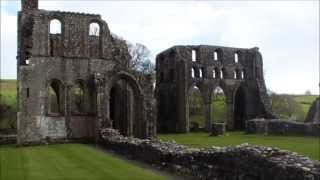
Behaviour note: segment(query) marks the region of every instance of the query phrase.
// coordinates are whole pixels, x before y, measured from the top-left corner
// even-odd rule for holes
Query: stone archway
[[[200,89],[200,88],[195,85],[193,85],[188,89],[187,98],[187,106],[186,108],[188,113],[187,114],[187,121],[186,123],[190,130],[192,131],[192,130],[196,131],[200,128],[205,128],[206,124],[205,104],[204,101],[202,93]]]
[[[237,90],[235,94],[234,101],[234,129],[237,130],[241,130],[245,129],[245,125],[247,117],[246,111],[247,113],[246,98],[246,93],[245,89],[242,84]]]
[[[136,80],[130,74],[124,73],[118,73],[112,80],[111,86],[109,88],[109,107],[107,110],[109,115],[109,119],[111,120],[112,127],[119,130],[121,134],[127,136],[144,137],[143,130],[143,110],[142,106],[143,106],[142,92]]]

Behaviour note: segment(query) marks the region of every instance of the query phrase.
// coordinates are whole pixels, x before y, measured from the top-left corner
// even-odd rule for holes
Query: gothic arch
[[[107,108],[108,114],[108,118],[112,121],[111,125],[125,135],[139,137],[143,137],[144,135],[143,131],[145,124],[143,121],[143,93],[141,88],[134,76],[126,72],[119,72],[111,78],[111,80],[107,88],[107,92],[109,99]]]
[[[47,82],[47,113],[48,115],[59,116],[64,114],[64,110],[63,112],[64,106],[64,87],[63,82],[56,78],[53,78]]]

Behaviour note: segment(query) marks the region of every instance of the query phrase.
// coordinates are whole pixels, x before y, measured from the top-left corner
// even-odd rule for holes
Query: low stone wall
[[[1,135],[0,133],[0,145],[13,144],[17,143],[16,142],[17,135]]]
[[[285,135],[292,135],[313,136],[320,136],[320,123],[303,123],[286,120],[278,119],[253,119],[248,121],[247,120],[246,128],[246,132],[251,134],[253,133],[264,134]]]
[[[17,135],[16,134],[16,130],[12,129],[4,129],[0,130],[0,145],[11,144],[15,144],[16,142]]]
[[[236,147],[226,147],[224,148],[214,147],[206,149],[193,149],[175,143],[165,142],[158,140],[143,140],[129,137],[125,137],[119,134],[118,131],[111,129],[105,129],[101,131],[102,139],[100,143],[106,148],[113,150],[130,158],[145,162],[163,169],[168,170],[179,175],[192,177],[192,179],[235,180],[320,180],[320,163],[317,161],[313,161],[308,158],[295,153],[274,148],[248,145],[244,144]]]

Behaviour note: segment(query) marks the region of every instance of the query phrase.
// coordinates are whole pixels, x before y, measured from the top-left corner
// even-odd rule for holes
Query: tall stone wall
[[[320,123],[320,98],[318,97],[313,103],[310,108],[306,117],[305,123],[306,122]]]
[[[120,128],[128,130],[129,135],[140,137],[148,137],[156,135],[154,130],[156,124],[152,115],[153,111],[149,105],[154,101],[153,97],[152,80],[147,76],[128,68],[130,57],[127,46],[125,41],[112,36],[107,23],[101,19],[101,15],[72,12],[50,11],[38,9],[38,0],[22,0],[22,9],[19,13],[18,26],[18,54],[17,58],[18,102],[18,134],[17,139],[19,144],[40,143],[47,139],[70,139],[88,138],[97,140],[100,128],[111,126],[115,124],[125,124]],[[120,91],[123,101],[111,106],[110,100],[114,96],[111,92],[114,87],[122,83],[125,84]],[[124,115],[114,120],[112,116],[115,105],[117,113]]]
[[[183,176],[191,177],[191,179],[196,179],[243,180],[320,180],[320,165],[319,161],[313,161],[306,157],[287,151],[275,148],[247,145],[242,145],[235,147],[228,147],[224,148],[214,147],[206,149],[202,149],[188,148],[184,146],[173,143],[165,142],[158,140],[144,140],[121,136],[117,131],[110,129],[105,129],[101,132],[102,138],[101,145],[133,159],[139,160]]]
[[[198,87],[201,93],[205,108],[206,129],[208,130],[212,127],[213,117],[211,113],[212,104],[211,99],[213,92],[218,86],[222,88],[226,97],[227,112],[226,113],[226,123],[228,129],[244,129],[246,120],[258,117],[273,117],[270,111],[270,106],[263,75],[263,66],[261,54],[257,48],[250,49],[200,45],[201,46],[175,46],[164,51],[157,55],[156,62],[157,77],[156,92],[156,96],[158,104],[158,130],[162,132],[189,132],[189,106],[188,102],[190,90],[194,86]]]

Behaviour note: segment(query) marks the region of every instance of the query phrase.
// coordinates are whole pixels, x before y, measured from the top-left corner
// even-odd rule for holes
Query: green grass
[[[158,175],[151,171],[133,165],[128,162],[85,145],[75,144],[65,144],[63,145],[56,145],[29,147],[17,148],[13,146],[0,146],[0,179],[3,180],[78,180],[103,180],[107,179],[114,180],[148,180],[152,179],[157,180],[163,180],[165,177]]]
[[[312,104],[318,96],[314,95],[296,95],[298,96],[294,96],[294,99],[301,105],[302,111],[304,115],[303,121],[306,117],[310,107],[311,107]]]
[[[17,98],[16,100],[17,95],[16,84],[16,80],[0,80],[0,105],[2,106],[6,106],[6,111],[0,115],[0,129],[3,129],[10,128],[13,126],[15,126],[15,122],[17,109]]]
[[[211,109],[214,122],[225,122],[226,120],[225,121],[226,106],[224,101],[218,100],[220,101],[213,101],[213,105],[212,109]],[[198,123],[200,127],[205,127],[205,115],[203,109],[202,111],[196,114],[190,115],[190,122],[196,122]]]
[[[320,139],[315,137],[305,137],[283,136],[275,136],[267,135],[269,136],[259,135],[249,135],[242,132],[229,132],[224,136],[213,137],[215,136],[209,136],[208,133],[199,133],[177,134],[159,134],[160,139],[167,141],[171,140],[175,140],[179,144],[187,145],[188,146],[201,148],[199,147],[222,146],[233,146],[238,145],[243,143],[247,143],[257,145],[261,145],[265,146],[276,147],[287,150],[293,151],[306,156],[311,157],[309,158],[320,160]]]

